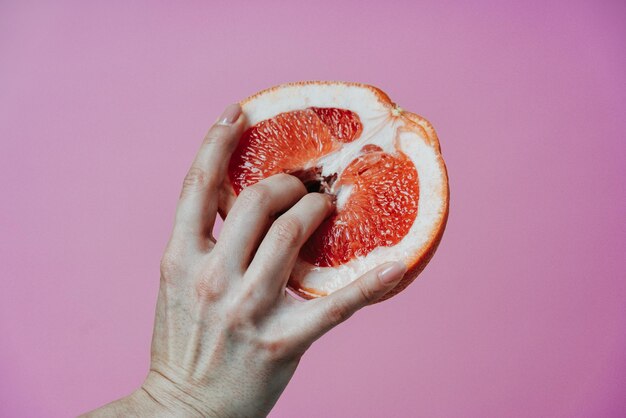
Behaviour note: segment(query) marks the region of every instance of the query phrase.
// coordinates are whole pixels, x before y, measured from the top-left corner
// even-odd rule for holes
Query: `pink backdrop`
[[[406,416],[442,417],[529,416],[581,417],[626,415],[626,326],[625,214],[626,2],[534,2],[382,2],[378,5],[330,0],[289,4],[280,2],[184,3],[96,2],[0,3],[0,177],[2,196],[0,219],[0,416],[71,416],[126,394],[139,384],[147,369],[160,256],[168,235],[181,181],[205,131],[225,105],[271,85],[293,80],[334,79],[369,82],[382,88],[403,107],[425,115],[438,129],[451,178],[451,216],[441,247],[419,281],[390,302],[367,309],[314,345],[271,415],[275,417]]]

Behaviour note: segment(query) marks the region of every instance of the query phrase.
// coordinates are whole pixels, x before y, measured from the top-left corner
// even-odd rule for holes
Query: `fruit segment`
[[[331,108],[309,108],[302,110],[283,113],[254,125],[243,134],[229,164],[229,174],[236,193],[262,179],[281,172],[291,172],[313,167],[318,159],[339,148],[342,142],[349,142],[357,138],[363,128],[357,115],[347,110]]]
[[[330,130],[334,138],[342,142],[350,142],[359,137],[362,131],[362,125],[358,116],[358,115],[353,112],[344,109],[330,108],[320,108],[312,107],[311,109]]]
[[[416,218],[419,191],[415,166],[401,151],[395,156],[380,151],[376,151],[360,156],[351,162],[338,179],[333,188],[341,193],[341,189],[348,189],[349,195],[346,202],[338,205],[337,211],[323,222],[303,247],[300,254],[304,260],[321,267],[336,266],[347,262],[357,257],[365,256],[377,247],[387,247],[395,245],[407,234]]]
[[[258,123],[244,133],[231,159],[229,166],[229,177],[236,193],[262,179],[281,172],[286,172],[300,177],[310,191],[323,191],[338,195],[337,211],[325,220],[303,247],[300,254],[301,259],[319,267],[337,266],[346,263],[355,258],[365,256],[377,247],[388,247],[397,244],[408,233],[416,218],[419,192],[418,185],[418,174],[414,164],[406,155],[399,151],[392,155],[373,144],[367,144],[361,149],[361,153],[340,172],[326,177],[321,177],[321,171],[317,165],[320,158],[336,151],[345,143],[353,141],[361,135],[362,125],[357,115],[349,110],[330,108],[310,108],[283,113]]]

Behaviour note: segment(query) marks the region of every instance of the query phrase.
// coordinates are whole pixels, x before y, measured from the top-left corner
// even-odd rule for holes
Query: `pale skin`
[[[208,132],[185,179],[177,208],[173,230],[161,262],[161,274],[152,343],[150,371],[142,385],[130,395],[86,414],[95,417],[125,416],[254,417],[267,415],[292,377],[302,356],[315,340],[362,308],[377,301],[400,281],[406,269],[402,262],[385,263],[329,296],[306,301],[296,299],[286,292],[286,284],[301,247],[317,227],[334,209],[332,198],[320,193],[308,193],[298,178],[285,174],[272,176],[242,191],[226,219],[217,242],[211,232],[217,215],[219,188],[227,175],[228,162],[246,123],[240,107],[235,104],[227,107],[218,121]]]

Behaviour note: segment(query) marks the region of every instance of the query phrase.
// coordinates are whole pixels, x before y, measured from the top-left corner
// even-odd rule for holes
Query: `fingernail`
[[[226,107],[224,111],[218,120],[217,124],[222,125],[230,125],[234,123],[238,118],[241,113],[241,107],[237,102]]]
[[[389,266],[387,267],[379,273],[379,277],[382,282],[386,284],[390,284],[395,282],[403,276],[406,271],[406,266],[401,262],[394,262]]]

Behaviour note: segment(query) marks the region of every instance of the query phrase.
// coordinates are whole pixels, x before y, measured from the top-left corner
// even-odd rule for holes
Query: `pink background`
[[[3,200],[0,216],[0,416],[71,416],[131,392],[146,373],[160,257],[169,232],[181,181],[205,131],[225,105],[280,82],[314,79],[354,80],[378,85],[402,106],[428,117],[438,130],[451,179],[451,216],[441,247],[419,281],[391,301],[365,310],[313,346],[271,415],[275,417],[406,416],[443,417],[528,416],[581,417],[626,415],[626,193],[624,188],[626,152],[626,3],[622,2],[404,2],[333,2],[283,2],[160,2],[0,3],[0,180]]]

